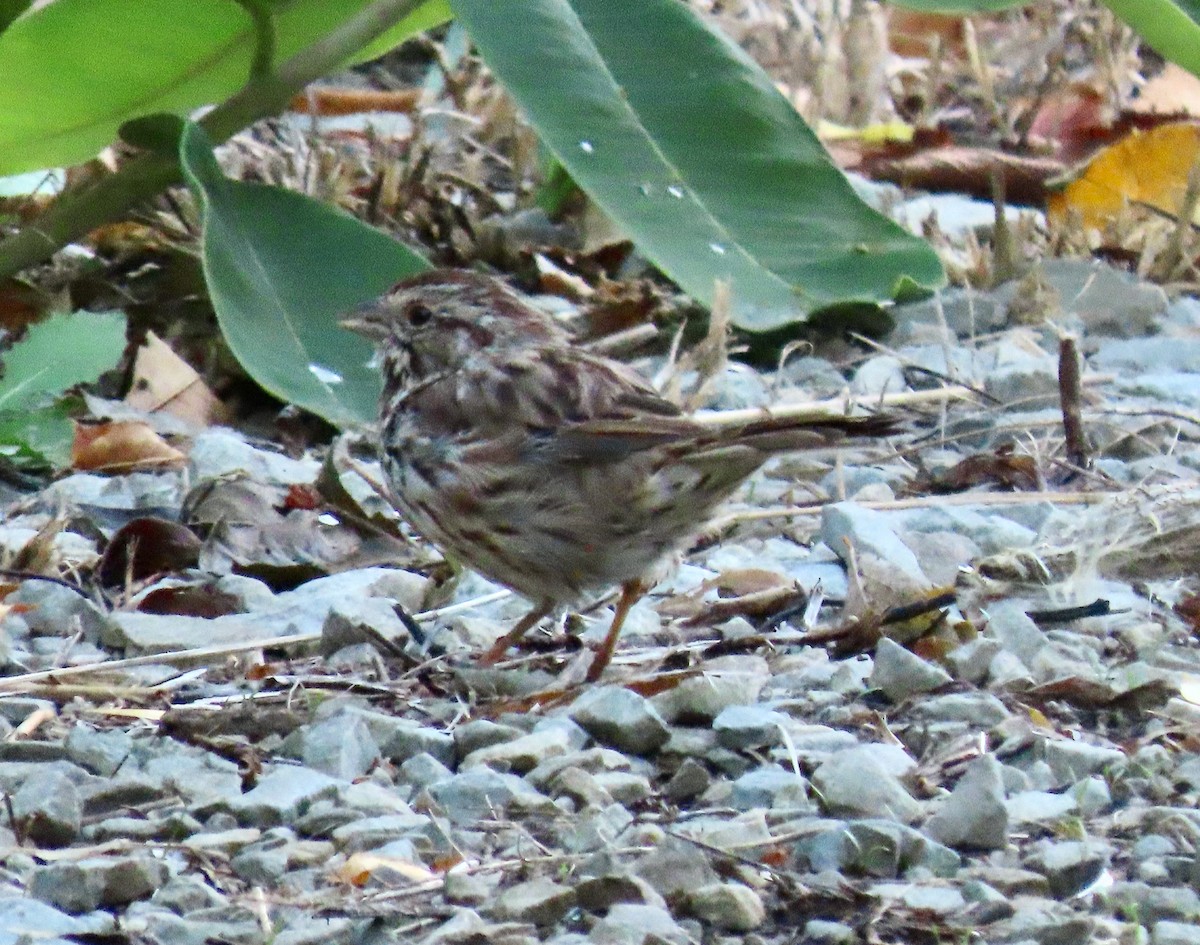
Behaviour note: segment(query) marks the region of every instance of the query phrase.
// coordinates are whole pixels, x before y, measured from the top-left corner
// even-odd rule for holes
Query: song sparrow
[[[644,580],[659,561],[686,544],[720,503],[774,452],[826,447],[847,435],[883,435],[894,427],[890,418],[825,416],[785,419],[767,418],[719,429],[682,414],[629,366],[575,346],[561,326],[495,279],[468,271],[434,270],[401,282],[381,298],[355,310],[341,324],[377,342],[385,384],[380,403],[380,455],[397,509],[414,528],[443,551],[533,601],[535,606],[483,659],[493,663],[553,608],[576,601],[587,592],[621,584],[622,592],[607,637],[588,670],[589,681],[598,678],[609,661],[628,610],[648,587]]]

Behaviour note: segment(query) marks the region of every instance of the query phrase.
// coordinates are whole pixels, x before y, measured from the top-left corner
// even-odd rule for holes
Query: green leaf
[[[863,204],[797,113],[757,64],[678,0],[524,0],[520,3],[497,3],[493,0],[451,0],[488,64],[524,109],[535,128],[575,180],[636,242],[640,250],[694,297],[711,305],[715,279],[732,281],[735,324],[760,331],[803,318],[808,312],[842,300],[877,301],[891,298],[907,277],[928,289],[942,284],[945,276],[931,247]]]
[[[188,122],[180,144],[180,161],[188,182],[201,205],[203,227],[202,258],[209,291],[225,340],[246,371],[267,391],[341,426],[375,421],[380,383],[378,373],[370,364],[373,353],[368,341],[338,327],[337,316],[382,292],[397,280],[429,267],[425,260],[402,244],[345,213],[297,193],[270,186],[235,181],[225,177],[215,159],[210,141],[199,126]]]
[[[70,465],[72,444],[74,439],[74,425],[71,418],[72,408],[66,403],[61,401],[26,411],[14,411],[0,410],[0,454],[10,464],[24,468],[66,467]]]
[[[1007,9],[1032,5],[1033,0],[892,0],[894,5],[909,8],[923,12],[966,15],[1001,11]]]
[[[1165,58],[1174,62],[1194,75],[1200,75],[1200,4],[1191,0],[1100,0],[1116,15],[1129,24],[1148,45]]]
[[[164,111],[184,115],[199,106],[223,100],[247,83],[257,36],[249,14],[232,0],[57,0],[17,20],[0,37],[0,88],[4,92],[0,114],[0,175],[77,162],[90,158],[113,141],[122,122],[141,115]],[[294,0],[279,5],[276,20],[276,61],[282,61],[316,41],[364,7],[370,0]],[[449,18],[447,0],[429,0],[360,53],[362,59],[379,55],[398,43]]]
[[[31,326],[26,337],[4,354],[4,375],[0,383],[0,410],[21,411],[36,407],[76,385],[93,381],[117,363],[125,347],[125,318],[121,313],[111,312],[95,313],[80,311],[56,316]]]
[[[7,29],[9,25],[31,5],[32,0],[0,0],[0,31]]]

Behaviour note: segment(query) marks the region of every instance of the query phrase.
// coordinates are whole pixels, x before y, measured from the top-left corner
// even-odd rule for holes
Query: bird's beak
[[[341,327],[359,334],[375,342],[384,340],[387,335],[387,329],[382,316],[381,304],[377,298],[357,306],[344,314],[338,321]]]

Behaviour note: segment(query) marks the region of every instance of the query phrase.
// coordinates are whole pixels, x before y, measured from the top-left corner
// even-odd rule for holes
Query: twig
[[[1089,469],[1091,464],[1082,420],[1082,392],[1080,359],[1075,338],[1065,334],[1059,341],[1059,355],[1058,378],[1066,451],[1069,462],[1080,469]]]

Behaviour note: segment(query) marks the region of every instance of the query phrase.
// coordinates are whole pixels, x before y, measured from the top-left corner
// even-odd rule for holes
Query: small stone
[[[577,698],[568,711],[571,718],[598,741],[624,751],[640,755],[649,755],[668,741],[669,731],[664,721],[652,704],[643,697],[623,687],[608,685],[589,690]]]
[[[812,781],[826,809],[831,812],[863,816],[886,816],[905,823],[913,822],[921,815],[922,807],[909,793],[896,777],[888,772],[873,751],[864,751],[869,745],[836,753],[813,773]]]
[[[902,702],[914,696],[941,688],[951,682],[951,677],[945,670],[923,659],[887,637],[882,637],[876,647],[873,671],[869,680],[870,685],[881,690],[894,703]]]
[[[418,789],[427,787],[453,777],[453,772],[430,754],[422,752],[406,760],[399,768],[397,772],[397,783],[408,785]]]
[[[788,809],[796,811],[810,811],[813,806],[807,795],[807,783],[804,778],[793,771],[788,771],[776,766],[767,766],[746,773],[733,782],[730,800],[731,805],[738,810],[748,810],[756,808]]]
[[[343,780],[353,780],[365,774],[381,758],[381,752],[364,720],[350,713],[339,713],[310,726],[302,726],[288,738],[299,742],[299,758],[309,768]]]
[[[409,639],[409,631],[396,613],[392,603],[382,597],[357,597],[337,602],[333,604],[326,615],[321,628],[320,652],[326,657],[345,647],[365,642],[374,644],[381,639],[394,646],[403,646]]]
[[[504,742],[477,749],[462,759],[459,766],[459,771],[466,771],[474,767],[485,766],[501,772],[511,771],[521,774],[527,773],[546,759],[564,755],[570,747],[568,734],[561,729],[550,729],[545,731],[532,733]]]
[[[1000,766],[992,756],[986,755],[972,762],[938,812],[925,823],[925,833],[939,842],[958,849],[995,850],[1004,848],[1007,843],[1009,815],[1005,805]]]
[[[1044,759],[1054,774],[1058,786],[1074,783],[1086,777],[1110,770],[1122,770],[1127,762],[1125,753],[1115,748],[1093,745],[1084,742],[1060,740],[1050,740],[1044,744]]]
[[[859,940],[857,932],[851,927],[842,923],[824,920],[813,919],[806,922],[799,945],[855,945]]]
[[[663,788],[663,795],[674,803],[684,803],[698,797],[706,791],[712,782],[712,778],[704,764],[692,758],[686,758]]]
[[[454,729],[452,736],[459,757],[463,758],[480,749],[513,740],[522,736],[526,733],[515,726],[499,724],[490,720],[474,720]]]
[[[1151,945],[1200,945],[1200,927],[1194,923],[1188,923],[1163,920],[1154,923],[1150,938]]]
[[[604,912],[619,903],[647,904],[665,908],[666,904],[660,895],[640,876],[613,873],[581,880],[575,887],[579,906],[593,912]]]
[[[1074,797],[1064,794],[1057,794],[1041,791],[1032,790],[1018,793],[1009,797],[1006,802],[1010,820],[1013,825],[1018,825],[1030,823],[1047,824],[1073,813],[1078,809],[1078,803]]]
[[[730,655],[705,661],[702,674],[685,679],[672,689],[653,697],[652,703],[667,722],[685,724],[708,724],[729,706],[754,704],[770,676],[767,660],[759,656]]]
[[[224,807],[246,826],[270,827],[289,822],[302,813],[307,806],[318,799],[336,796],[340,782],[326,774],[303,767],[288,765],[277,765],[270,768],[254,788],[239,797],[224,803]]]
[[[95,774],[104,777],[111,777],[129,756],[133,746],[133,739],[128,733],[120,730],[99,731],[81,723],[73,726],[67,736],[65,744],[68,758]]]
[[[783,741],[783,733],[791,724],[792,718],[784,713],[756,705],[742,705],[725,708],[713,721],[712,727],[721,746],[736,752],[777,745]]]
[[[1094,883],[1106,866],[1108,859],[1108,850],[1100,844],[1078,841],[1065,841],[1059,842],[1045,841],[1030,854],[1026,856],[1024,862],[1027,867],[1045,875],[1050,885],[1050,891],[1056,898],[1064,899],[1074,895]]]
[[[67,846],[77,838],[80,832],[84,808],[79,792],[72,780],[58,770],[34,771],[11,797],[12,813],[26,838],[38,846],[53,847]]]
[[[576,903],[575,890],[544,879],[535,879],[505,889],[497,895],[492,912],[495,918],[504,921],[526,922],[541,926],[551,925],[560,920]]]
[[[641,859],[635,866],[635,873],[668,900],[696,889],[718,882],[719,878],[710,864],[705,854],[694,845],[677,839],[668,839]]]
[[[675,921],[666,909],[658,906],[626,903],[617,903],[608,912],[606,916],[597,923],[590,933],[591,942],[595,945],[640,945],[648,941],[659,941],[675,945],[686,945],[694,940]]]
[[[766,914],[765,907],[759,894],[749,887],[738,882],[708,884],[693,890],[688,896],[688,905],[691,912],[700,919],[711,923],[720,929],[737,932],[747,932],[759,927],[764,922]]]
[[[989,617],[987,631],[988,636],[1000,643],[1005,651],[1017,657],[1026,668],[1032,666],[1036,656],[1047,644],[1045,633],[1033,622],[1019,605],[1008,601],[1002,601],[988,609]]]
[[[428,793],[452,822],[458,824],[469,824],[504,810],[507,805],[516,798],[553,808],[553,801],[535,791],[522,779],[514,775],[496,772],[483,766],[454,776],[428,787]]]
[[[118,907],[148,896],[167,880],[170,873],[165,862],[147,857],[130,856],[109,858],[94,857],[71,862],[52,863],[35,868],[29,881],[28,895],[69,912],[78,913],[88,912],[101,907]]]

